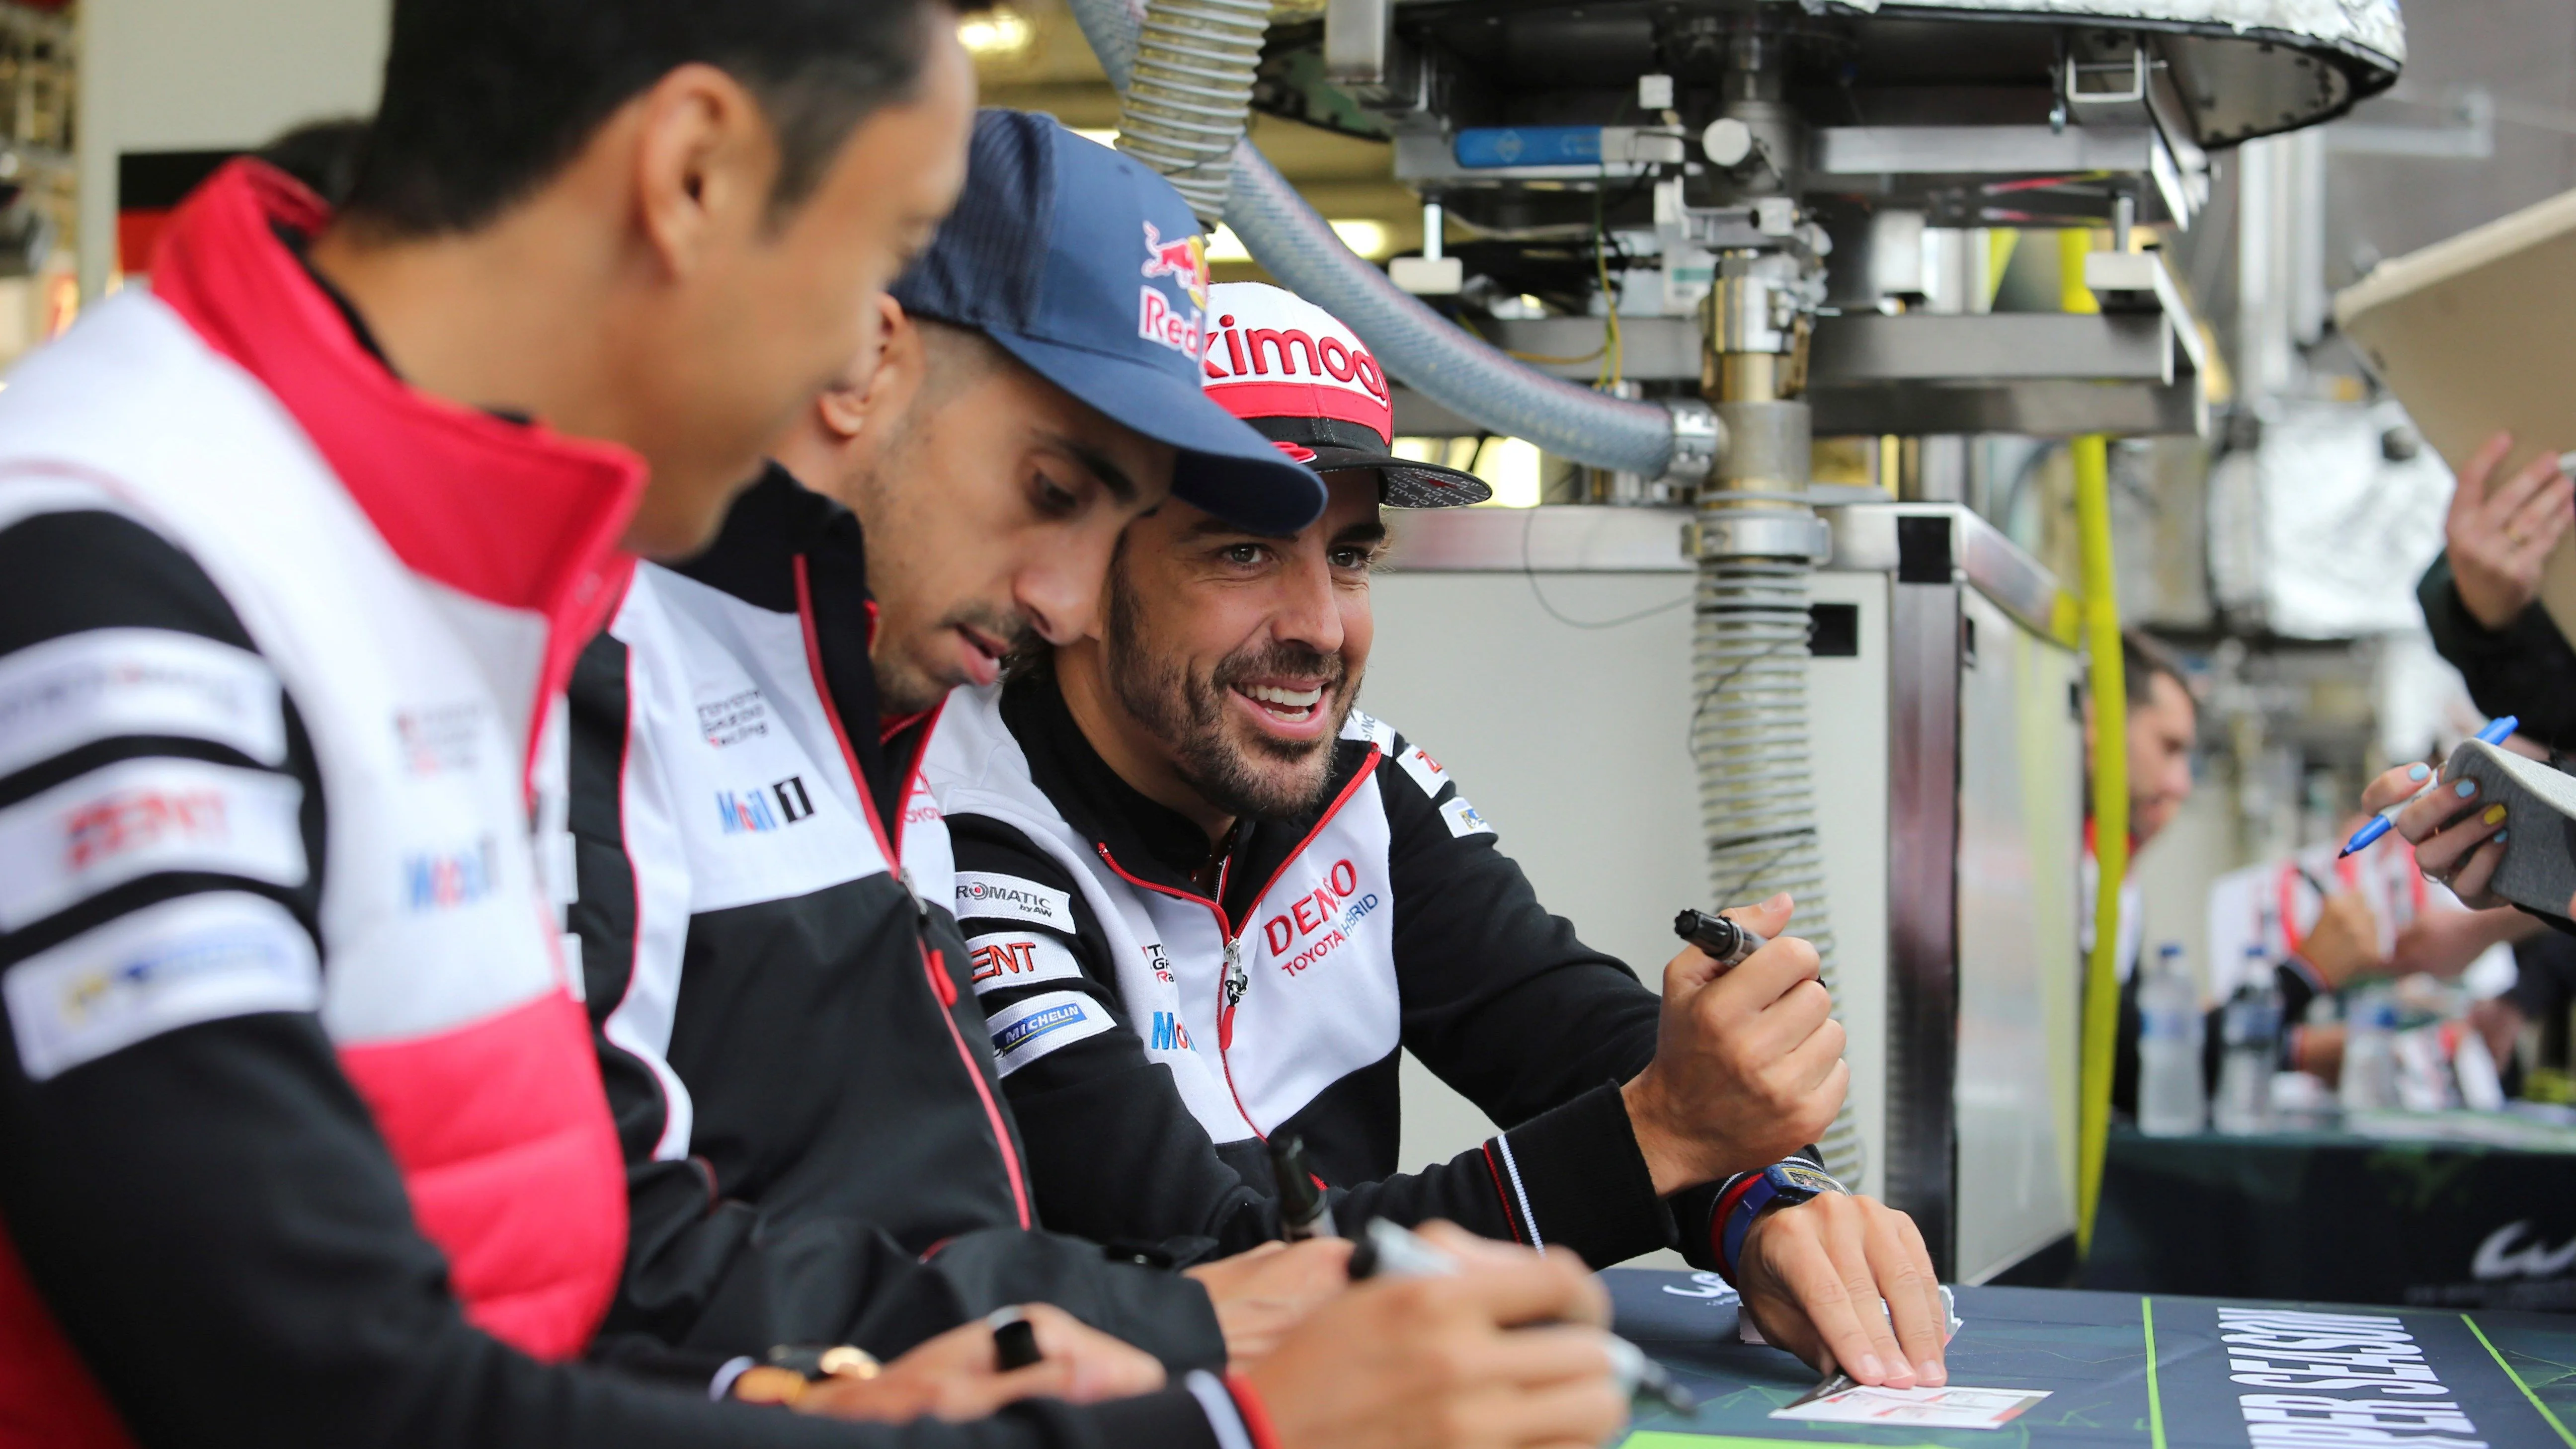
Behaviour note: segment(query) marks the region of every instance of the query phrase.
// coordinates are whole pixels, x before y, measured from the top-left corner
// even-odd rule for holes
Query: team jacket
[[[1348,1197],[1342,1217],[1447,1218],[1492,1236],[1574,1248],[1597,1267],[1670,1244],[1675,1218],[1656,1197],[1616,1087],[1653,1058],[1659,1001],[1620,963],[1582,946],[1565,920],[1547,914],[1493,832],[1436,761],[1381,722],[1355,712],[1337,744],[1329,804],[1304,819],[1244,821],[1211,897],[1192,882],[1210,852],[1198,827],[1126,786],[1085,741],[1047,673],[953,696],[930,745],[924,772],[954,836],[957,907],[1005,1084],[1027,1142],[1039,1209],[1052,1224],[1100,1237],[1209,1236],[1231,1252],[1277,1235],[1266,1136],[1294,1132],[1306,1141],[1318,1176]],[[1419,1175],[1397,1176],[1399,1048],[1408,1048],[1510,1131]]]
[[[0,1014],[0,1443],[64,1445],[468,1446],[975,1445],[1073,1449],[1160,1440],[1214,1448],[1203,1402],[1179,1390],[1103,1411],[1033,1410],[963,1428],[864,1429],[721,1405],[546,1361],[580,1351],[616,1289],[626,1232],[619,1155],[531,837],[530,786],[556,687],[623,581],[613,546],[641,482],[635,459],[420,397],[393,377],[291,249],[326,219],[318,202],[276,173],[242,162],[220,173],[172,219],[149,289],[130,287],[14,371],[0,400]]]
[[[868,642],[871,615],[857,518],[773,468],[735,507],[715,545],[683,568],[641,567],[609,630],[586,650],[572,684],[572,821],[581,890],[573,911],[605,1079],[627,1160],[633,1251],[609,1337],[725,1356],[792,1342],[853,1342],[885,1355],[1004,1303],[1045,1298],[1181,1366],[1222,1365],[1223,1343],[1205,1293],[1186,1278],[1109,1259],[1098,1245],[1036,1232],[1020,1145],[996,1078],[953,915],[946,832],[912,770],[923,725],[881,741]]]

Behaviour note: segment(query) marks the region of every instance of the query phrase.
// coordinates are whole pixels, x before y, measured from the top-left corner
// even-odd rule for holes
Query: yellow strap
[[[2078,1250],[2089,1252],[2099,1201],[2106,1150],[2117,1034],[2121,888],[2128,867],[2129,797],[2125,723],[2127,716],[2108,491],[2107,439],[2093,434],[2070,443],[2081,559],[2084,634],[2088,648],[2094,727],[2092,802],[2097,870],[2092,946],[2085,977],[2079,1134]],[[2069,312],[2097,312],[2098,304],[2083,282],[2084,258],[2093,244],[2089,231],[2060,232],[2061,304]]]

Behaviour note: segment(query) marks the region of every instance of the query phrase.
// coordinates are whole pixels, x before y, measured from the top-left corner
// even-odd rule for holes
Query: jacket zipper
[[[1243,961],[1242,932],[1233,926],[1221,904],[1232,859],[1220,863],[1216,899],[1159,885],[1134,877],[1118,865],[1105,842],[1095,840],[1095,849],[1114,873],[1131,884],[1172,898],[1193,901],[1207,907],[1216,918],[1223,944],[1223,969],[1219,986],[1218,1034],[1220,1066],[1239,1115],[1265,1143],[1268,1136],[1243,1105],[1231,1072],[1230,1049],[1236,1008],[1248,993],[1250,979]],[[1257,917],[1260,905],[1270,890],[1347,803],[1360,784],[1372,777],[1383,755],[1373,744],[1361,765],[1247,905],[1246,922]]]
[[[913,930],[925,979],[963,1067],[985,1112],[1014,1200],[1018,1224],[1023,1230],[1035,1225],[1025,1173],[990,1083],[952,1014],[959,996],[940,953],[929,944],[930,919],[927,903],[923,901],[879,817],[822,668],[806,557],[799,553],[793,561],[796,596],[809,673],[827,721],[839,747],[862,813],[888,865],[914,906]]]

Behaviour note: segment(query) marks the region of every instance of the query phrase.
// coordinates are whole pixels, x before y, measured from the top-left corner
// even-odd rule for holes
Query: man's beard
[[[925,644],[937,651],[945,648],[963,625],[1009,644],[1011,656],[1027,652],[1041,643],[1031,622],[1015,609],[997,609],[977,601],[956,606],[927,631],[908,631],[881,613],[869,648],[881,715],[894,719],[925,712],[939,705],[959,681],[937,676],[913,657],[910,646]],[[869,589],[883,611],[885,599],[909,594],[913,568],[899,549],[890,547],[902,525],[883,516],[887,480],[926,466],[914,448],[908,414],[894,420],[877,462],[850,480],[848,495],[854,504],[877,504],[859,508],[868,545]],[[870,514],[877,514],[874,527],[865,527]]]
[[[1166,747],[1178,775],[1216,809],[1238,817],[1291,818],[1319,807],[1330,785],[1334,743],[1357,697],[1357,679],[1349,679],[1342,657],[1291,644],[1274,643],[1229,654],[1204,676],[1193,676],[1183,664],[1158,655],[1135,602],[1113,565],[1107,586],[1108,626],[1103,643],[1104,671],[1121,705]],[[1309,742],[1286,742],[1257,731],[1240,744],[1229,737],[1226,697],[1238,680],[1281,674],[1318,679],[1335,712],[1331,729]]]

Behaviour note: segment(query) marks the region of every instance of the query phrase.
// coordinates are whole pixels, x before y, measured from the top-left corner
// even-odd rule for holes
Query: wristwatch
[[[1771,1208],[1797,1205],[1827,1193],[1846,1194],[1849,1189],[1812,1162],[1794,1157],[1742,1176],[1722,1192],[1715,1216],[1715,1236],[1720,1274],[1730,1283],[1737,1283],[1737,1257],[1754,1221]]]
[[[847,1345],[794,1344],[773,1346],[765,1362],[743,1368],[731,1379],[726,1397],[757,1403],[794,1405],[813,1384],[834,1378],[875,1378],[883,1369],[879,1361],[863,1350]]]

